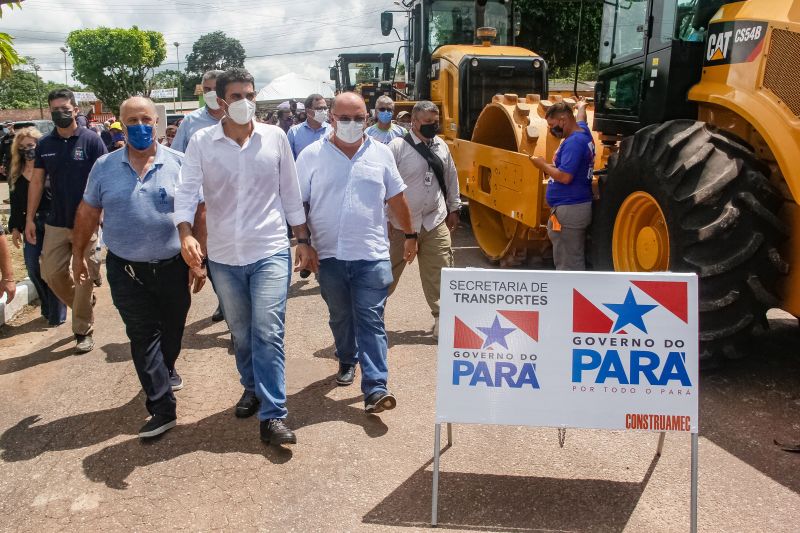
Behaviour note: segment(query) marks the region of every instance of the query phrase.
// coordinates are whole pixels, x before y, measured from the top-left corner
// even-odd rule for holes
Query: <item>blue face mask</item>
[[[131,125],[127,126],[127,133],[128,141],[136,150],[146,150],[153,142],[153,126],[146,124],[139,124],[135,125]]]
[[[377,113],[378,121],[385,124],[391,122],[393,115],[394,114],[390,111],[380,111]]]

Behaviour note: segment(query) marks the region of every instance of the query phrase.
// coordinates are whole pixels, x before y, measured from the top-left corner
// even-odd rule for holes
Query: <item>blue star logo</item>
[[[495,343],[498,343],[508,350],[508,346],[505,337],[512,332],[515,331],[515,328],[503,328],[501,325],[497,316],[495,316],[494,321],[491,327],[478,327],[477,329],[486,335],[486,339],[483,347],[484,349]]]
[[[643,320],[643,315],[649,312],[659,306],[655,305],[638,304],[635,299],[631,288],[629,288],[628,292],[622,304],[602,304],[618,315],[617,321],[614,325],[613,331],[618,331],[628,324],[635,326],[643,332],[647,334],[647,330]]]

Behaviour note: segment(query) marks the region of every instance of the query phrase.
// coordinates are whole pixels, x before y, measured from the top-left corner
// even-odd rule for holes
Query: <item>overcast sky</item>
[[[14,46],[22,55],[33,56],[42,68],[39,74],[47,80],[64,81],[64,56],[60,49],[70,31],[104,26],[126,28],[136,25],[141,29],[162,31],[168,47],[166,60],[159,70],[177,68],[175,41],[179,43],[180,64],[183,71],[194,41],[203,34],[220,30],[242,42],[247,55],[245,67],[255,76],[258,89],[279,75],[294,72],[324,81],[328,81],[328,68],[340,52],[397,52],[399,44],[395,35],[383,37],[380,31],[380,12],[389,9],[399,9],[392,0],[70,0],[24,0],[21,10],[4,7],[1,29],[15,37]],[[402,36],[406,17],[395,13],[395,25]],[[70,75],[71,59],[67,54],[67,67]],[[295,53],[321,49],[335,49],[315,52]]]

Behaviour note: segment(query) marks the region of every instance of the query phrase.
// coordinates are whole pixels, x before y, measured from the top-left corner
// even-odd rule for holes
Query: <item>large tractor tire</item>
[[[782,202],[781,195],[768,180],[769,170],[745,143],[702,122],[677,120],[647,127],[622,141],[619,151],[610,158],[607,173],[600,179],[600,199],[595,209],[591,235],[591,255],[595,269],[640,272],[658,271],[695,272],[699,274],[700,360],[705,367],[717,366],[725,359],[746,356],[747,340],[754,331],[766,326],[766,311],[779,303],[774,290],[779,277],[788,272],[788,265],[780,257],[777,246],[786,236],[777,215]]]

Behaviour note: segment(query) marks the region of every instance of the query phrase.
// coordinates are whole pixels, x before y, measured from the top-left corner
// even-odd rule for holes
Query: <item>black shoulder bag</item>
[[[429,147],[423,142],[415,143],[410,133],[408,133],[404,136],[404,140],[410,144],[427,162],[433,171],[445,199],[447,199],[447,190],[444,179],[444,165],[441,159],[431,151]]]

